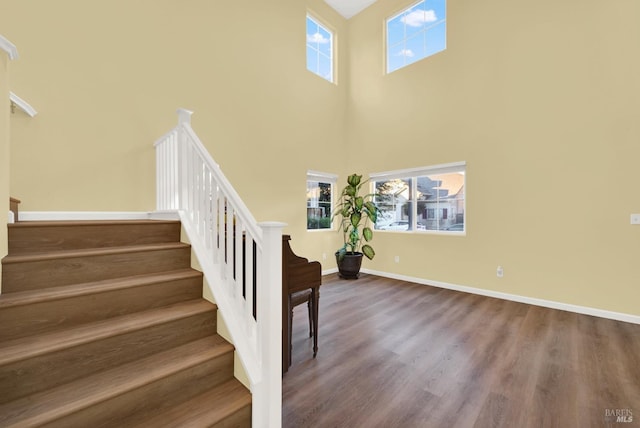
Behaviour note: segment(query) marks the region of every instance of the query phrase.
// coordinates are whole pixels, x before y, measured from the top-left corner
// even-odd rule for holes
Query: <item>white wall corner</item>
[[[0,34],[0,49],[4,50],[12,61],[18,58],[18,52],[16,46]]]

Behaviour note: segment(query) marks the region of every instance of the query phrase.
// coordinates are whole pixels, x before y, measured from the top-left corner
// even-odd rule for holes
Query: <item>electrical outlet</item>
[[[630,219],[630,223],[633,225],[640,225],[640,214],[631,214]]]
[[[497,277],[502,278],[504,274],[504,271],[502,266],[498,266],[496,272]]]
[[[322,253],[322,259],[325,260],[327,259],[327,255],[326,253]]]
[[[394,261],[396,262],[394,263],[399,263],[400,261],[400,256],[395,256]]]

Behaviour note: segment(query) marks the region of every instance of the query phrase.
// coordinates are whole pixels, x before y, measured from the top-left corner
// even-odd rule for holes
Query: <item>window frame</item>
[[[333,84],[337,84],[336,54],[337,50],[337,35],[335,29],[329,25],[325,21],[321,19],[314,13],[307,10],[305,22],[305,28],[306,64],[306,70]],[[308,27],[307,29],[308,21],[306,20],[311,20],[321,29],[330,34],[330,54],[329,58],[330,64],[329,68],[331,74],[329,78],[320,74],[319,59],[317,63],[318,67],[317,72],[309,68],[309,48],[314,49],[318,55],[324,55],[319,49],[309,45],[308,38]]]
[[[404,33],[402,39],[392,45],[390,43],[390,30],[389,32],[390,23],[396,19],[422,3],[428,4],[429,0],[416,0],[386,18],[383,23],[384,33],[384,74],[390,74],[401,69],[430,57],[447,49],[447,0],[442,0],[444,3],[444,18],[436,20],[432,25],[426,24],[420,29],[407,36],[407,23],[404,24]],[[444,46],[440,49],[431,53],[427,53],[415,60],[408,62],[405,57],[404,63],[396,68],[391,69],[390,64],[392,55],[391,48],[403,46],[402,51],[406,51],[407,42],[411,41],[418,35],[422,33],[426,39],[427,31],[440,25],[444,26]],[[426,49],[426,40],[422,43]]]
[[[467,230],[467,210],[466,203],[467,199],[466,184],[467,180],[466,161],[415,168],[374,173],[369,174],[370,180],[371,192],[376,194],[376,183],[394,180],[408,181],[408,191],[410,196],[404,205],[412,211],[408,215],[408,220],[397,218],[392,219],[390,224],[408,221],[410,227],[406,230],[396,230],[392,229],[386,230],[378,227],[378,223],[374,227],[376,232],[391,233],[408,233],[454,235],[466,236]],[[462,190],[464,188],[464,195],[462,201],[462,222],[453,224],[463,224],[463,230],[425,229],[418,228],[418,219],[423,217],[418,208],[424,200],[417,199],[418,191],[418,178],[421,177],[448,174],[460,172],[463,176]],[[424,215],[426,220],[440,221],[445,216],[452,221],[456,215],[448,206],[441,206],[438,198],[435,206],[425,207]]]
[[[334,223],[332,217],[333,211],[335,207],[335,202],[336,198],[335,194],[338,175],[334,174],[309,170],[306,177],[307,195],[306,199],[307,207],[307,223],[306,230],[309,232],[335,231]],[[309,184],[310,182],[330,184],[331,188],[330,192],[331,196],[329,214],[330,223],[328,228],[309,228],[309,208],[320,208],[318,207],[310,207],[309,204],[310,199],[309,196],[310,188]]]

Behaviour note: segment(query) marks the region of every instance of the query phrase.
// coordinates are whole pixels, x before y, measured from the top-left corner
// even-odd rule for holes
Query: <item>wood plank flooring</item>
[[[308,336],[306,305],[294,310],[292,366],[283,379],[283,427],[299,428],[314,427],[510,427],[640,427],[640,325],[631,324],[367,275],[355,281],[340,280],[336,275],[324,276],[320,292],[319,349],[317,359],[312,359],[312,340]]]

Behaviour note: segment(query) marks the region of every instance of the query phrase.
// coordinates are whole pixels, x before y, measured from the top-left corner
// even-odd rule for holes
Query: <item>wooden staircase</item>
[[[9,252],[2,262],[2,294],[0,298],[0,427],[216,427],[242,427],[251,425],[251,394],[233,376],[233,346],[216,333],[216,306],[202,298],[202,274],[190,268],[191,246],[180,242],[180,223],[168,221],[94,221],[90,222],[21,222],[8,225]]]

